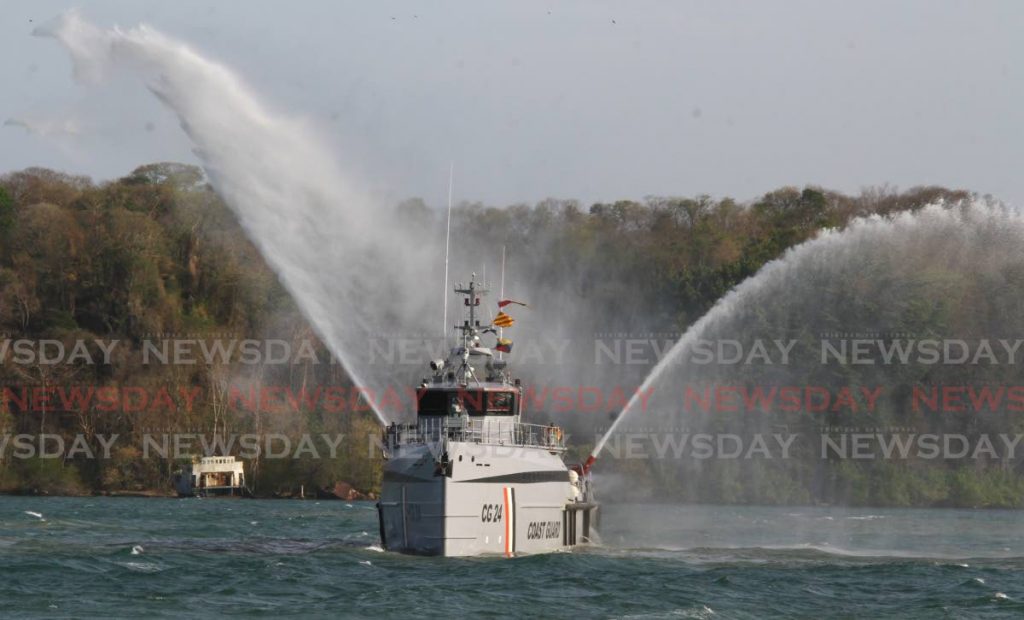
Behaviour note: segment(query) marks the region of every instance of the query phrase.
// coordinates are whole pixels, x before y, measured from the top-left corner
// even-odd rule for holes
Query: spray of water
[[[154,95],[176,114],[213,184],[314,327],[357,385],[384,390],[383,377],[361,371],[351,353],[366,350],[366,339],[400,322],[407,329],[414,329],[437,312],[420,296],[407,293],[432,276],[433,245],[421,239],[413,244],[386,225],[373,203],[337,166],[334,158],[306,123],[269,111],[233,71],[209,60],[187,46],[148,27],[101,30],[71,11],[35,34],[57,38],[71,54],[77,79],[94,83],[112,71],[136,71]],[[385,424],[387,415],[371,400],[378,419]]]
[[[428,360],[445,355],[443,336],[437,332],[444,308],[437,294],[448,265],[453,282],[465,280],[471,272],[498,277],[502,245],[508,248],[507,297],[529,301],[532,310],[517,313],[513,337],[518,343],[510,359],[517,375],[540,392],[550,387],[635,385],[641,377],[635,367],[593,364],[592,334],[622,325],[623,317],[630,316],[630,328],[643,329],[644,306],[626,297],[610,317],[594,310],[587,298],[587,279],[602,280],[560,257],[559,238],[547,229],[544,218],[559,217],[556,208],[526,218],[509,209],[496,218],[475,218],[485,211],[461,210],[453,223],[450,266],[445,263],[445,220],[421,214],[406,220],[370,200],[336,163],[332,153],[304,121],[271,111],[233,71],[150,27],[99,29],[72,11],[35,34],[55,38],[70,52],[77,80],[93,84],[116,72],[132,72],[179,118],[211,182],[354,383],[379,397],[368,399],[381,423],[406,417],[412,409],[407,387],[418,383]],[[537,408],[541,417],[579,424],[589,422],[569,411],[549,410],[546,403]],[[484,321],[495,309],[492,296],[483,312]],[[391,390],[398,394],[389,400],[378,396]],[[461,317],[449,315],[449,328]]]
[[[724,296],[710,311],[692,325],[650,372],[640,388],[593,449],[595,458],[625,421],[640,415],[665,418],[678,426],[682,421],[683,384],[693,381],[748,381],[756,375],[776,385],[793,385],[823,371],[813,355],[803,357],[808,363],[781,367],[696,366],[688,363],[695,343],[724,338],[773,337],[840,329],[865,332],[910,329],[920,314],[964,294],[954,289],[965,283],[990,293],[975,292],[970,304],[980,317],[996,317],[982,326],[955,316],[956,329],[998,333],[1021,327],[1017,315],[997,305],[1013,305],[1014,280],[1022,275],[1020,240],[1024,238],[1024,215],[1006,206],[971,202],[957,205],[934,204],[919,211],[856,219],[846,229],[822,231],[817,237],[791,249]],[[898,373],[914,373],[915,367],[859,369],[857,379],[866,383],[890,383],[904,379]],[[819,377],[824,384],[849,377]]]
[[[92,83],[115,71],[133,71],[179,119],[213,184],[330,349],[356,383],[379,394],[396,385],[411,386],[422,371],[422,362],[372,363],[373,339],[395,333],[437,335],[437,321],[443,310],[435,292],[444,276],[444,228],[402,223],[370,200],[336,163],[331,152],[305,122],[269,110],[233,71],[150,27],[101,30],[71,12],[37,34],[57,38],[70,52],[78,79]],[[533,310],[518,313],[512,363],[528,385],[542,383],[553,386],[614,386],[641,379],[630,374],[639,368],[595,364],[592,351],[563,348],[564,342],[592,342],[593,334],[617,326],[629,329],[653,327],[640,304],[624,296],[613,317],[594,311],[587,301],[587,287],[602,279],[563,264],[557,238],[545,234],[543,217],[518,218],[513,210],[498,221],[503,230],[474,230],[473,217],[461,218],[453,237],[451,273],[460,280],[472,271],[498,273],[499,239],[509,243],[508,297],[529,300]],[[842,232],[830,231],[793,250],[727,295],[663,357],[595,448],[596,455],[625,420],[635,416],[642,394],[668,394],[690,344],[757,306],[767,292],[789,282],[811,264],[835,265],[844,254],[863,254],[871,239],[888,239],[887,231],[916,231],[927,218],[946,218],[953,229],[966,227],[964,214],[935,206],[919,214],[857,221]],[[369,401],[381,422],[400,417],[409,405],[387,410],[376,400]]]

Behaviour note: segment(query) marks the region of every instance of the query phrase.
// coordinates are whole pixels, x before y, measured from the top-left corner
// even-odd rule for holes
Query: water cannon
[[[591,454],[584,463],[582,467],[582,474],[587,475],[592,466],[596,460],[596,456],[593,454]]]
[[[442,359],[435,359],[430,362],[430,366],[433,371],[438,372],[443,369],[445,365],[445,361]]]

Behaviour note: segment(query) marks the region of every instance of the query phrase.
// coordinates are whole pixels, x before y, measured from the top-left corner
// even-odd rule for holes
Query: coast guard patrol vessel
[[[512,379],[505,360],[497,358],[492,349],[481,346],[481,337],[501,322],[482,327],[476,313],[486,289],[471,279],[468,285],[457,284],[454,292],[463,295],[468,317],[457,328],[461,344],[451,349],[449,358],[431,361],[432,376],[421,383],[417,393],[417,421],[413,424],[392,424],[384,430],[384,474],[378,510],[382,544],[388,550],[426,555],[467,556],[490,554],[512,555],[557,551],[590,542],[597,513],[588,475],[582,466],[567,467],[562,459],[566,449],[560,427],[522,423],[523,387],[519,379]]]

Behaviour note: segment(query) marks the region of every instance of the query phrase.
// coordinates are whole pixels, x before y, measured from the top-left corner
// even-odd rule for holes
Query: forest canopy
[[[194,364],[154,364],[145,344],[166,335],[221,335],[285,341],[293,352],[312,341],[316,358],[330,358],[292,299],[197,167],[172,162],[143,165],[121,179],[106,182],[35,167],[0,176],[0,333],[8,343],[0,369],[0,382],[8,388],[0,405],[0,430],[7,434],[50,434],[70,440],[76,435],[117,434],[125,439],[107,459],[16,459],[8,446],[0,455],[0,491],[76,493],[164,489],[180,458],[144,455],[139,447],[143,434],[155,432],[242,433],[345,437],[334,458],[252,459],[257,493],[292,494],[299,488],[326,488],[341,480],[370,493],[379,487],[380,461],[369,440],[380,432],[371,412],[353,402],[343,412],[326,406],[323,400],[297,402],[285,413],[264,410],[252,399],[232,404],[227,390],[240,382],[281,385],[302,394],[315,386],[352,386],[340,364],[314,364],[308,354],[285,364],[246,363],[198,354]],[[587,205],[568,198],[499,207],[464,201],[453,210],[453,226],[482,244],[529,248],[541,234],[551,278],[570,284],[598,315],[613,316],[625,297],[647,309],[644,328],[681,333],[729,291],[767,263],[826,228],[842,228],[855,218],[916,210],[934,202],[968,199],[969,192],[935,187],[866,189],[855,196],[811,186],[778,188],[746,203],[729,198],[656,196]],[[43,406],[20,397],[25,386],[162,389],[173,404],[160,408],[112,408],[102,399],[44,398]],[[100,343],[74,361],[52,365],[22,350],[22,363],[12,363],[19,338],[61,343],[66,353],[79,341]],[[442,232],[443,213],[416,198],[394,205],[393,214],[407,225]],[[704,493],[678,488],[679,496],[696,501],[766,501],[763,492]],[[102,342],[119,341],[106,363],[86,363],[103,355]],[[816,501],[805,488],[784,496],[783,501]],[[635,475],[659,475],[633,463]],[[610,329],[636,327],[625,317]],[[992,502],[1018,506],[1019,498]]]

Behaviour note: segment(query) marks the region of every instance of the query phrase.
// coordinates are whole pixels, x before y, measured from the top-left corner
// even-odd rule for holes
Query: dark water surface
[[[617,618],[913,617],[930,618],[1024,617],[1024,515],[1011,511],[917,510],[607,505],[601,518],[602,547],[584,551],[517,558],[444,559],[399,556],[379,551],[375,510],[371,503],[238,500],[4,497],[0,499],[0,617],[292,617]]]

